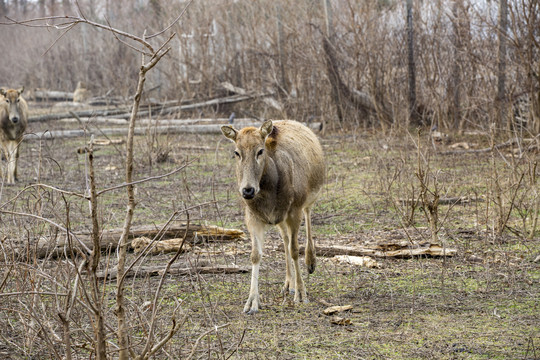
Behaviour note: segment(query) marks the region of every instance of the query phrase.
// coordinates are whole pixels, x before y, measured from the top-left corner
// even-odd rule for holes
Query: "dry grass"
[[[310,304],[296,305],[280,294],[284,273],[283,255],[276,249],[280,242],[276,232],[270,231],[261,270],[261,293],[264,309],[252,317],[240,313],[249,289],[249,274],[168,276],[160,298],[157,338],[170,329],[172,310],[179,305],[178,320],[185,319],[181,329],[157,358],[208,358],[347,359],[351,358],[418,359],[436,358],[449,359],[534,359],[540,357],[539,266],[532,261],[540,254],[540,233],[527,240],[525,225],[530,227],[531,213],[524,223],[522,210],[533,194],[524,182],[516,189],[514,179],[533,157],[514,162],[500,156],[494,157],[503,199],[522,198],[522,205],[515,203],[502,236],[495,231],[497,213],[493,195],[493,165],[489,155],[437,155],[426,140],[422,142],[423,165],[429,174],[434,174],[441,193],[447,196],[468,196],[479,200],[459,205],[440,205],[440,241],[459,250],[457,257],[442,259],[427,258],[382,260],[382,269],[357,269],[319,256],[317,271],[306,280]],[[419,187],[417,176],[418,154],[414,137],[408,136],[384,139],[359,133],[352,136],[328,135],[322,140],[327,156],[328,179],[313,219],[317,244],[355,244],[375,239],[430,239],[429,223],[419,208],[412,217],[408,208],[396,204],[396,199],[412,196]],[[65,288],[72,284],[75,268],[67,259],[25,259],[14,254],[12,246],[30,243],[39,236],[54,238],[63,234],[42,220],[5,214],[1,215],[0,237],[2,241],[0,333],[0,354],[6,358],[49,358],[62,355],[59,315],[65,305]],[[187,160],[195,160],[186,170],[176,175],[137,186],[135,224],[163,223],[176,210],[199,204],[210,203],[190,211],[190,221],[243,228],[243,219],[234,184],[230,144],[217,136],[161,136],[157,142],[171,150],[166,162],[148,162],[149,141],[139,136],[135,179],[167,172]],[[84,139],[23,143],[19,184],[1,189],[1,210],[31,213],[66,226],[69,203],[69,225],[75,231],[90,228],[87,202],[42,188],[22,189],[39,178],[42,183],[81,193],[85,186],[85,159],[75,150],[84,144]],[[129,280],[127,294],[133,347],[145,336],[149,313],[144,304],[151,299],[158,279],[139,276]],[[199,244],[194,251],[181,256],[178,262],[249,265],[250,245],[248,241],[231,244]],[[121,183],[123,146],[102,148],[96,152],[98,189]],[[91,352],[91,326],[84,307],[76,306],[72,315],[71,334],[74,345],[74,358],[87,358]],[[125,206],[122,192],[112,192],[100,197],[100,221],[104,229],[121,225]],[[324,302],[355,307],[343,316],[351,320],[352,326],[333,325],[323,313]],[[107,323],[114,328],[114,282],[103,284],[103,296],[108,300]],[[142,264],[164,264],[170,255],[146,256]],[[102,266],[115,266],[113,254],[104,258]],[[114,358],[114,336],[108,348]],[[206,144],[211,151],[200,146],[189,149],[191,144]],[[58,124],[33,124],[41,129]],[[41,170],[33,160],[41,157]],[[412,221],[405,225],[404,216]]]

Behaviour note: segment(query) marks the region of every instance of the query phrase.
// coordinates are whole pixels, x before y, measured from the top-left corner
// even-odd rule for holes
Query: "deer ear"
[[[24,90],[24,86],[22,87],[21,88],[17,90],[19,95],[21,95],[22,94]]]
[[[272,132],[273,128],[273,124],[271,120],[267,120],[261,125],[260,129],[261,135],[264,139]]]
[[[231,126],[225,125],[221,127],[221,132],[222,130],[223,135],[232,141],[235,142],[237,137],[237,131]]]
[[[5,96],[6,94],[6,89],[2,88],[0,88],[0,95]]]

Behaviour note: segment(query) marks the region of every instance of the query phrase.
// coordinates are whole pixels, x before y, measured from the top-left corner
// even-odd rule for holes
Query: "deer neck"
[[[278,169],[274,161],[269,156],[266,161],[265,169],[260,181],[260,192],[254,199],[246,203],[251,213],[262,222],[271,225],[275,225],[283,221],[285,213],[284,211],[288,206],[282,202],[285,200],[289,202],[280,195],[282,191],[282,179],[280,178]]]

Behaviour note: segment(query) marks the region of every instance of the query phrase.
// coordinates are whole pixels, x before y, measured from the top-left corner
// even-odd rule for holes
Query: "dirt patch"
[[[507,230],[498,236],[493,229],[496,210],[487,181],[491,178],[490,155],[446,156],[430,152],[430,165],[441,189],[450,196],[471,196],[484,201],[440,206],[439,238],[442,244],[458,249],[458,255],[444,258],[378,259],[381,268],[369,269],[343,264],[319,255],[316,273],[304,276],[310,303],[298,304],[280,293],[284,277],[284,260],[277,231],[269,231],[261,267],[260,287],[263,309],[252,317],[241,313],[248,294],[250,274],[198,274],[167,276],[160,297],[156,338],[164,337],[172,325],[173,310],[183,326],[156,358],[200,358],[349,359],[353,358],[384,359],[436,358],[441,359],[534,359],[540,357],[540,268],[533,260],[540,252],[540,241],[538,232],[530,239],[525,235],[529,225],[522,212],[526,205],[511,210]],[[9,212],[0,214],[1,265],[0,355],[9,358],[51,358],[63,353],[59,315],[65,307],[65,299],[76,270],[69,259],[24,259],[14,254],[14,247],[32,245],[36,238],[56,239],[65,235],[52,223],[77,231],[88,231],[91,227],[87,200],[42,187],[27,187],[38,182],[72,192],[85,193],[87,162],[77,149],[85,146],[87,139],[77,138],[39,142],[33,141],[22,143],[18,185],[1,188],[0,208]],[[391,140],[382,144],[377,138],[330,136],[321,139],[327,156],[327,182],[312,218],[317,245],[358,245],[378,240],[401,239],[414,241],[431,238],[430,225],[420,207],[415,213],[394,201],[415,194],[416,149],[407,138]],[[244,229],[242,212],[235,187],[231,144],[217,135],[167,135],[156,137],[150,134],[136,138],[136,179],[167,173],[191,160],[191,165],[172,176],[137,185],[134,225],[162,224],[175,212],[189,207],[189,222]],[[249,266],[250,240],[225,243],[200,242],[177,260],[194,268],[197,263]],[[151,301],[160,278],[136,276],[127,280],[133,349],[144,345],[150,313],[147,302]],[[123,144],[100,146],[95,154],[98,188],[102,189],[123,183]],[[81,306],[72,315],[71,334],[75,359],[92,356],[92,326],[86,310]],[[103,229],[117,228],[123,223],[126,201],[123,189],[108,192],[100,197],[99,220]],[[114,280],[101,284],[108,307],[106,322],[111,333],[109,349],[115,357]],[[328,304],[353,306],[338,316],[350,321],[337,325],[323,311]],[[166,263],[172,254],[147,256],[134,267]],[[31,131],[58,128],[60,123],[33,123]],[[102,268],[115,267],[114,249],[103,258]],[[512,176],[500,158],[499,176]],[[511,184],[503,197],[511,198],[515,192]],[[178,220],[187,221],[187,214],[182,212]],[[518,192],[514,199],[527,199]]]

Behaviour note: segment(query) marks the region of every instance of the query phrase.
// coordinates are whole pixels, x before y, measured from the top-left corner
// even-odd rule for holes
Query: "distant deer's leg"
[[[0,176],[2,176],[2,178],[0,182],[4,181],[3,177],[5,176],[5,173],[3,165],[2,160],[7,160],[7,153],[6,153],[4,144],[1,144],[0,149]]]
[[[313,273],[315,271],[316,263],[316,250],[313,238],[311,232],[311,207],[306,207],[303,211],[305,216],[306,236],[306,242],[305,261],[307,269],[309,274]]]
[[[290,236],[287,225],[283,222],[278,225],[279,229],[283,240],[286,264],[286,276],[284,285],[282,289],[282,294],[287,294],[287,292],[294,294],[295,292],[295,286],[293,272],[293,268],[290,250]]]
[[[17,142],[13,141],[9,141],[7,145],[7,155],[6,155],[8,163],[7,170],[7,183],[9,184],[13,184],[15,183],[14,174],[15,176],[16,160],[16,148]]]
[[[263,255],[264,235],[265,225],[246,213],[246,223],[251,236],[252,244],[251,260],[252,264],[251,285],[249,296],[244,308],[244,312],[251,315],[258,311],[260,307],[258,283],[260,263]]]
[[[290,244],[289,249],[292,260],[293,266],[293,276],[295,284],[295,294],[294,301],[297,302],[303,301],[304,302],[308,302],[304,285],[301,275],[301,270],[299,264],[299,255],[298,234],[301,221],[301,211],[299,210],[290,212],[287,219],[287,224],[289,228],[290,238]]]
[[[14,174],[14,181],[16,181],[18,180],[17,171],[18,167],[19,153],[19,147],[20,143],[18,141],[15,150],[15,157]]]

